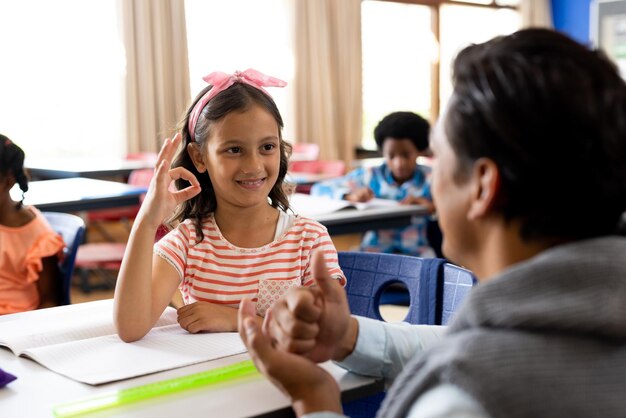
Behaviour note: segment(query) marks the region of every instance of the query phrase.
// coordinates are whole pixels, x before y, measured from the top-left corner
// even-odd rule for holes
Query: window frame
[[[497,3],[497,0],[493,0],[489,3],[475,3],[471,1],[439,0],[376,0],[392,3],[400,3],[427,6],[430,8],[431,16],[431,30],[436,41],[438,56],[441,56],[440,28],[441,24],[440,9],[442,5],[452,5],[478,7],[496,9],[509,9],[519,11],[519,5],[502,5]],[[431,63],[431,92],[430,107],[431,111],[430,115],[431,123],[435,122],[439,116],[440,106],[440,59]]]

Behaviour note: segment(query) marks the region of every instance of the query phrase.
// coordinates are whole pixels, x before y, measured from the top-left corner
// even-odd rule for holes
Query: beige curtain
[[[295,0],[295,37],[296,65],[294,81],[295,91],[295,142],[310,142],[320,144],[320,159],[341,159],[349,162],[354,156],[354,147],[361,142],[362,120],[361,20],[360,0]]]
[[[532,27],[553,28],[552,14],[550,0],[522,0],[520,4],[520,10],[522,21],[522,27],[525,28]]]
[[[190,102],[188,61],[184,5],[184,0],[121,0],[124,39],[127,61],[126,98],[126,117],[128,152],[151,152],[158,151],[163,138],[172,134],[174,127]]]

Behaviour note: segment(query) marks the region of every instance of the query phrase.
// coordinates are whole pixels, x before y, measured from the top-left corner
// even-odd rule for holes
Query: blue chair
[[[61,235],[66,245],[63,258],[59,264],[60,275],[62,280],[59,291],[59,305],[70,305],[70,289],[76,256],[78,249],[84,238],[85,228],[84,221],[78,216],[66,213],[44,212],[43,214],[53,229]]]
[[[379,306],[386,297],[386,290],[399,283],[406,285],[410,301],[407,315],[404,320],[412,324],[443,325],[447,324],[451,316],[476,281],[470,271],[456,266],[440,258],[423,258],[394,254],[355,252],[338,252],[339,265],[347,278],[346,292],[351,313],[357,315],[379,320],[385,320],[381,317]],[[385,396],[385,391],[381,393],[357,400],[343,403],[344,413],[351,417],[373,417]]]
[[[461,303],[469,293],[472,287],[478,283],[471,271],[449,263],[443,264],[443,291],[441,303],[441,320],[439,324],[444,325],[448,324],[452,316],[458,309]]]
[[[435,324],[437,319],[435,305],[430,301],[437,300],[437,287],[439,272],[445,261],[441,259],[424,259],[410,256],[393,254],[358,252],[338,252],[339,265],[346,277],[347,283],[346,290],[351,313],[357,315],[379,320],[384,320],[381,315],[379,307],[383,298],[388,301],[397,298],[386,291],[398,284],[404,284],[409,294],[409,309],[405,321],[416,324]],[[362,418],[373,417],[384,399],[386,391],[360,399],[343,403],[344,414],[354,418]]]
[[[357,315],[379,320],[383,320],[379,308],[386,289],[398,283],[404,284],[408,291],[410,300],[409,309],[405,321],[414,324],[441,324],[441,318],[436,301],[441,300],[442,292],[439,276],[446,261],[442,259],[432,258],[424,258],[395,254],[356,252],[338,252],[339,264],[347,279],[347,285],[346,290],[351,313]]]

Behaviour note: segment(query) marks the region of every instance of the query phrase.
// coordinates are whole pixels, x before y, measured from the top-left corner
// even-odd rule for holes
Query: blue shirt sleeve
[[[336,199],[342,199],[353,190],[365,187],[369,187],[368,183],[368,179],[370,176],[366,168],[359,168],[339,178],[328,180],[314,184],[311,189],[311,195],[326,196]]]
[[[388,384],[401,372],[405,365],[413,356],[439,342],[446,332],[446,326],[411,325],[404,323],[391,324],[367,318],[356,317],[359,323],[359,332],[354,352],[343,361],[337,364],[351,371],[366,375],[385,378]],[[443,384],[435,387],[423,394],[413,405],[408,414],[408,418],[490,418],[483,407],[472,397],[458,387],[448,384]],[[344,416],[333,412],[325,411],[305,415],[303,418],[338,418]]]
[[[418,353],[435,344],[441,339],[447,330],[446,326],[412,325],[404,322],[392,324],[372,319],[357,316],[356,318],[359,323],[357,342],[353,353],[337,364],[347,370],[361,374],[385,379],[387,384],[391,383],[403,369],[406,364]]]

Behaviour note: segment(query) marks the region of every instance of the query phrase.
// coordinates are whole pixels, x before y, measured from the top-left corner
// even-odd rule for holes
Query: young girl
[[[214,72],[203,79],[212,85],[201,92],[187,113],[180,134],[165,140],[158,158],[155,176],[133,226],[115,290],[115,321],[119,336],[126,342],[142,338],[153,326],[178,288],[185,304],[178,312],[178,322],[189,332],[209,331],[214,332],[235,331],[237,327],[237,309],[241,300],[247,297],[258,301],[256,314],[263,316],[267,308],[290,287],[312,285],[310,259],[313,250],[322,250],[335,278],[345,281],[338,265],[336,251],[324,226],[312,220],[287,214],[288,202],[283,189],[290,147],[281,137],[283,122],[275,103],[262,87],[271,86],[283,87],[286,83],[251,69],[231,75]],[[157,227],[175,210],[170,220],[181,222],[176,228],[152,247]],[[170,170],[170,161],[182,141],[183,146]],[[172,180],[176,181],[177,191],[169,188]]]
[[[62,238],[54,232],[40,212],[33,207],[25,207],[22,202],[14,202],[10,195],[10,190],[17,183],[24,194],[28,189],[28,182],[23,168],[24,151],[5,136],[0,134],[0,314],[8,314],[57,305],[58,260],[57,256],[65,246]]]

